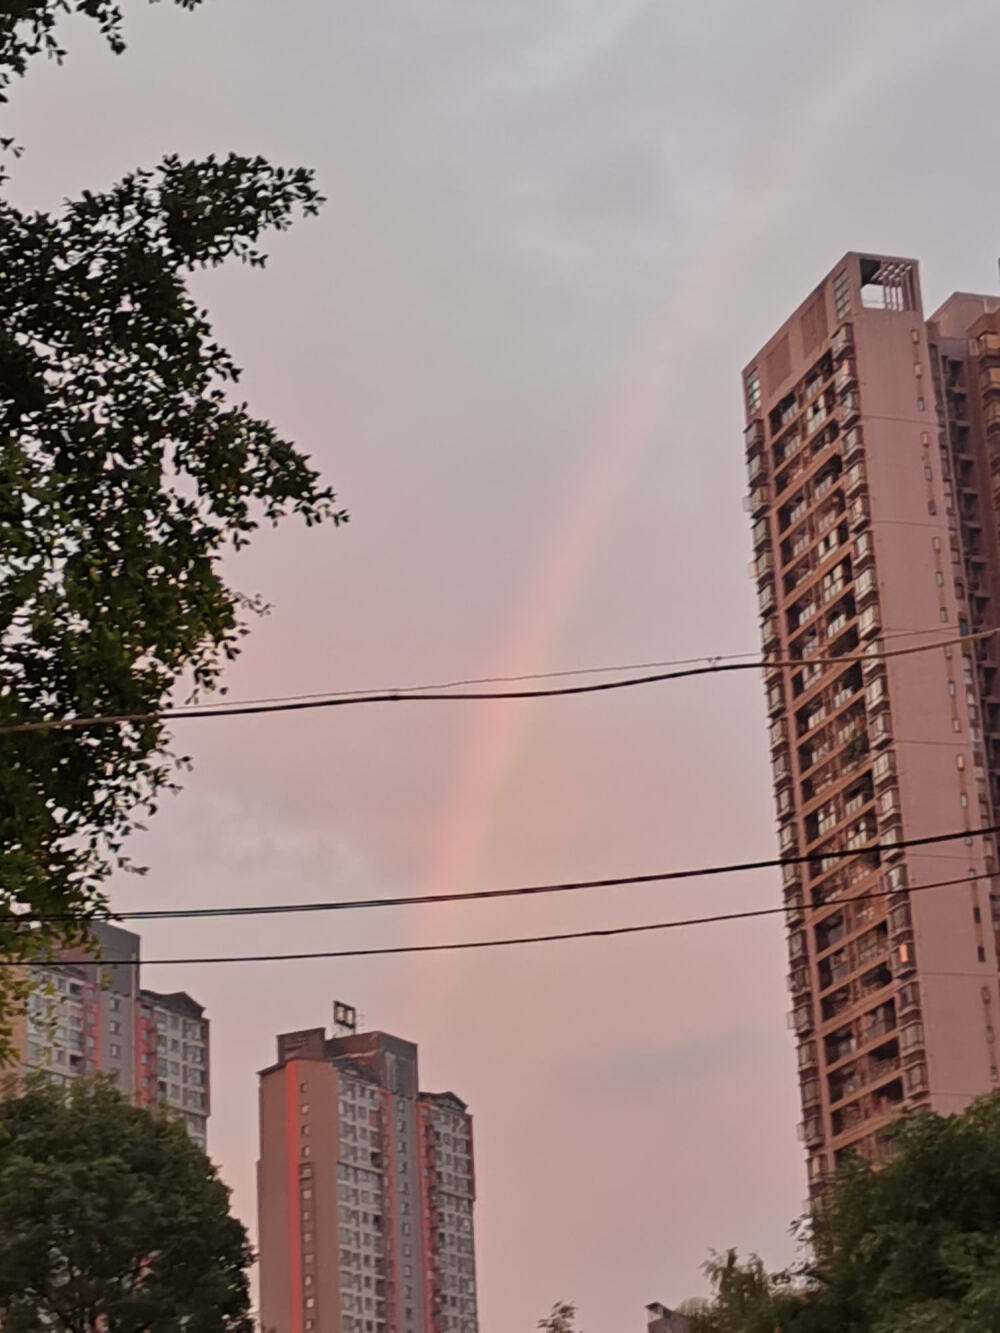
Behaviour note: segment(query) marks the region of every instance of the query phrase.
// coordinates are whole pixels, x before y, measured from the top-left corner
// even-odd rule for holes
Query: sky
[[[843,0],[835,7],[793,0],[395,0],[209,0],[195,13],[131,0],[127,55],[113,58],[87,26],[68,23],[66,65],[35,64],[4,119],[25,148],[11,187],[16,202],[44,208],[163,156],[244,151],[314,168],[327,203],[320,216],[273,240],[265,272],[236,267],[197,277],[196,290],[240,365],[247,401],[310,454],[352,515],[345,529],[269,528],[227,566],[232,584],[273,604],[225,678],[232,697],[284,695],[755,651],[758,646],[741,436],[740,367],[849,248],[919,257],[928,311],[953,290],[997,290],[1000,125],[988,109],[1000,44],[997,0]],[[664,933],[462,954],[242,965],[146,967],[145,985],[194,994],[213,1020],[211,1153],[253,1229],[257,1071],[273,1061],[276,1032],[329,1024],[334,998],[356,1005],[366,1023],[418,1042],[424,1088],[457,1091],[475,1115],[479,1295],[482,1333],[529,1331],[556,1299],[576,1302],[585,1333],[643,1329],[643,1305],[701,1294],[709,1251],[734,1245],[783,1264],[806,1193],[780,917]],[[178,724],[176,736],[195,768],[131,851],[150,874],[113,881],[117,909],[351,898],[622,875],[776,855],[761,682],[744,674],[563,700],[353,709]],[[778,875],[762,873],[545,898],[304,917],[144,926],[147,957],[419,943],[630,924],[779,903]]]

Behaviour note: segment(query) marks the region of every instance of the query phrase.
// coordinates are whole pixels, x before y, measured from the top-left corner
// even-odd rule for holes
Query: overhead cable
[[[702,667],[689,667],[624,679],[549,688],[490,691],[408,691],[397,689],[378,693],[343,695],[272,702],[156,710],[138,713],[100,714],[14,723],[0,726],[0,735],[8,735],[103,726],[255,715],[361,705],[365,704],[510,700],[563,697],[621,690],[670,681],[724,673],[849,664],[853,662],[873,662],[950,648],[986,639],[1000,633],[1000,629],[995,628],[932,643],[878,652],[858,652],[826,657],[816,656],[805,659],[764,658],[748,662],[712,662]]]
[[[631,935],[789,914],[790,908],[782,906],[747,910],[628,926],[608,927],[528,936],[492,938],[468,941],[281,953],[138,959],[90,960],[102,967],[138,967],[168,965],[195,965],[322,960],[477,950],[586,939]],[[822,905],[834,907],[844,904],[892,897],[975,882],[993,877],[994,872],[985,872],[901,889],[880,890],[832,899]],[[80,967],[80,960],[57,959],[37,962],[38,967]],[[0,958],[0,966],[25,966],[12,960]]]
[[[367,899],[170,909],[159,908],[83,916],[79,914],[0,914],[0,921],[30,924],[66,921],[129,921],[174,920],[273,915],[399,907],[532,896],[708,877],[831,860],[857,859],[865,855],[968,839],[1000,833],[1000,825],[887,843],[875,843],[853,849],[836,849],[787,857],[623,876],[486,890],[471,890],[422,895],[406,895]]]

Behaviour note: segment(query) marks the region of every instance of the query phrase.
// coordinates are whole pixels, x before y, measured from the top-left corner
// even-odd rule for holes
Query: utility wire
[[[631,688],[668,681],[729,672],[768,670],[780,667],[824,666],[883,660],[928,652],[985,639],[1000,633],[1000,627],[933,643],[873,653],[865,652],[804,659],[761,659],[748,662],[717,662],[701,667],[690,667],[625,679],[551,688],[496,691],[432,692],[406,692],[399,690],[368,694],[342,695],[283,702],[159,710],[140,713],[102,714],[8,724],[0,728],[0,735],[83,728],[97,726],[263,714],[380,703],[508,700],[579,695]]]
[[[219,964],[319,960],[476,950],[646,933],[789,914],[792,909],[781,906],[629,926],[597,928],[587,930],[539,935],[419,945],[405,945],[325,951],[308,951],[278,954],[260,954],[113,960],[84,960],[100,967]],[[993,871],[976,874],[902,889],[881,890],[829,900],[822,905],[831,907],[970,883],[993,877]],[[80,967],[81,961],[58,959],[34,964],[40,967]],[[26,966],[26,964],[0,958],[0,966]],[[968,973],[978,977],[982,973]]]
[[[257,704],[271,704],[322,699],[333,697],[349,697],[388,692],[403,694],[449,690],[478,685],[515,683],[593,675],[605,675],[630,671],[648,671],[693,665],[757,659],[760,654],[756,650],[739,653],[721,654],[702,654],[694,657],[541,671],[462,678],[418,685],[340,690],[329,689],[282,696],[275,695],[235,699],[219,698],[216,706],[228,708]],[[923,629],[887,631],[879,636],[884,641],[940,633],[939,626]]]
[[[828,859],[857,859],[872,852],[891,851],[1000,834],[998,825],[888,843],[873,843],[860,848],[807,853],[789,857],[580,881],[560,882],[501,889],[460,891],[448,893],[388,897],[371,899],[167,909],[150,909],[94,915],[68,914],[2,914],[0,921],[33,924],[62,922],[175,920],[272,915],[395,907],[540,895],[707,877],[824,861]]]

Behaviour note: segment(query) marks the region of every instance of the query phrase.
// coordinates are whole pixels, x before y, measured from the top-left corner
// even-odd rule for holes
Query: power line
[[[324,699],[332,697],[352,697],[375,693],[390,693],[403,694],[450,690],[477,685],[502,684],[593,675],[604,675],[629,671],[649,671],[693,665],[757,659],[760,654],[756,650],[738,653],[722,654],[707,653],[681,659],[667,659],[584,667],[557,669],[545,671],[458,678],[446,681],[404,686],[313,691],[289,695],[273,695],[249,698],[219,699],[217,706],[228,709],[246,705],[285,703]],[[921,629],[886,631],[879,636],[884,641],[940,633],[939,626]]]
[[[0,735],[7,735],[98,726],[253,715],[380,703],[509,700],[561,697],[605,692],[706,675],[784,667],[824,666],[883,660],[948,648],[988,638],[1000,633],[1000,627],[933,643],[874,653],[863,652],[804,659],[760,659],[748,662],[714,662],[702,667],[690,667],[626,679],[542,689],[450,692],[441,691],[408,692],[399,689],[379,693],[342,695],[277,702],[149,711],[142,713],[102,714],[8,724],[0,728]]]
[[[368,899],[297,903],[248,904],[223,907],[148,909],[94,916],[75,914],[13,914],[2,916],[0,920],[37,924],[65,921],[134,921],[195,919],[309,913],[474,901],[560,893],[707,877],[830,860],[858,859],[867,854],[892,851],[988,836],[1000,832],[998,825],[888,843],[875,843],[853,849],[838,849],[763,860],[579,881],[569,881],[491,890],[471,890],[437,894],[400,896]]]
[[[596,938],[605,938],[760,918],[781,914],[788,915],[790,908],[781,906],[629,926],[596,928],[586,930],[539,935],[419,945],[406,945],[324,951],[308,951],[279,954],[226,955],[211,957],[190,957],[84,961],[103,967],[132,966],[187,965],[298,961],[477,950]],[[829,900],[826,905],[833,907],[848,903],[859,902],[966,884],[993,877],[993,871],[976,874],[902,889],[881,890]],[[79,967],[80,960],[55,959],[34,964],[41,967]],[[23,966],[27,964],[0,958],[0,966]],[[978,977],[982,973],[968,973]]]

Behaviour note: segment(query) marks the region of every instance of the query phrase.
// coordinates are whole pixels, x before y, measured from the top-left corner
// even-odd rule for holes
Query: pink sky
[[[951,290],[995,286],[996,128],[982,110],[1000,48],[1000,14],[992,0],[847,0],[833,11],[792,0],[713,0],[690,6],[663,0],[425,0],[421,3],[211,0],[197,14],[132,5],[131,52],[116,62],[83,30],[65,69],[35,68],[8,116],[29,154],[17,165],[15,193],[41,206],[173,150],[187,154],[238,149],[314,166],[329,202],[322,216],[274,242],[268,271],[208,274],[198,288],[245,372],[246,397],[315,457],[353,515],[344,531],[267,530],[231,567],[233,581],[275,603],[228,677],[232,694],[251,697],[756,649],[740,430],[739,367],[847,248],[920,255],[929,309]],[[419,1042],[424,1086],[458,1091],[476,1114],[480,1299],[483,1333],[527,1331],[557,1298],[577,1301],[586,1333],[643,1328],[642,1305],[698,1293],[707,1251],[736,1243],[779,1263],[791,1254],[786,1228],[804,1198],[781,923],[773,919],[659,935],[463,955],[212,968],[148,968],[146,985],[190,990],[214,1020],[212,1152],[252,1224],[257,1070],[272,1059],[275,1032],[328,1022],[334,997],[354,1003],[370,1023]],[[742,676],[553,702],[346,711],[188,724],[177,733],[196,770],[134,850],[151,874],[114,886],[119,907],[356,897],[621,874],[775,854],[760,683]],[[777,903],[777,877],[763,873],[720,881],[600,891],[575,897],[282,920],[148,925],[147,955],[350,946],[579,928]]]

